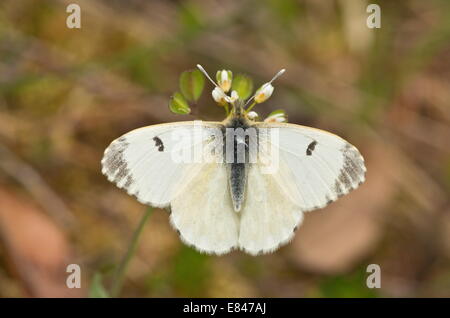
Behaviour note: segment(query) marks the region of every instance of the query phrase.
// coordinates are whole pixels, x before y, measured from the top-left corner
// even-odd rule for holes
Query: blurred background
[[[251,76],[258,87],[283,67],[288,70],[277,82],[272,99],[254,109],[263,117],[276,109],[285,109],[291,122],[329,130],[345,138],[360,149],[367,162],[367,181],[357,190],[322,210],[307,214],[293,241],[271,255],[253,257],[238,251],[219,257],[200,254],[181,243],[175,231],[170,228],[167,211],[156,209],[144,229],[137,252],[129,265],[122,297],[250,297],[450,297],[450,2],[445,0],[375,1],[381,8],[381,29],[369,29],[366,25],[368,0],[338,0],[332,1],[298,0],[193,1],[93,0],[61,1],[3,0],[0,4],[0,297],[87,296],[95,274],[101,273],[106,289],[111,283],[111,271],[121,258],[146,207],[107,181],[100,171],[100,161],[104,150],[111,141],[129,130],[150,124],[193,119],[223,120],[224,112],[211,99],[209,82],[192,116],[173,115],[167,107],[170,95],[178,89],[178,74],[200,63],[212,73],[224,68]],[[82,280],[81,289],[68,289],[65,284],[67,264],[80,264]],[[73,2],[81,6],[81,29],[66,28],[66,6]],[[367,289],[368,264],[379,264],[381,268],[381,289]]]

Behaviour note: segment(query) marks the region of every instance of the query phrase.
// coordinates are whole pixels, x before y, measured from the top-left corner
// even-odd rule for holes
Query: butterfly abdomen
[[[228,165],[228,175],[230,192],[233,203],[234,211],[239,212],[240,211],[245,198],[245,191],[247,176],[247,165],[244,163],[233,163]]]

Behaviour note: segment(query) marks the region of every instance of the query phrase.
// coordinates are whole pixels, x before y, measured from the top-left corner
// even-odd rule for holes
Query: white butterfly
[[[253,255],[271,252],[290,241],[302,221],[304,212],[322,208],[359,186],[365,179],[364,159],[355,147],[340,137],[322,130],[293,124],[281,123],[275,118],[269,122],[256,122],[249,118],[243,101],[223,94],[233,107],[231,115],[222,122],[203,122],[195,121],[168,123],[140,128],[127,133],[112,142],[105,151],[102,161],[102,172],[110,180],[146,205],[170,208],[170,222],[178,232],[183,242],[205,253],[224,254],[236,248]],[[270,83],[285,70],[264,86],[249,100],[258,98],[262,100],[270,96],[273,90]],[[226,138],[228,129],[239,129],[245,133]],[[255,160],[251,162],[251,139],[255,144]],[[244,161],[239,161],[236,157],[239,149],[244,149]],[[230,144],[232,162],[224,159],[230,152],[225,149]],[[182,153],[192,160],[179,160],[176,154]],[[256,132],[256,139],[247,137],[250,130]],[[199,148],[198,156],[196,161],[192,159]],[[199,67],[209,79],[218,87],[200,66]],[[208,156],[214,160],[204,160]],[[276,169],[267,169],[272,165]]]

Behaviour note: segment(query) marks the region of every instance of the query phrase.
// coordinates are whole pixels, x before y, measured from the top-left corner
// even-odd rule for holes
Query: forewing
[[[356,188],[365,180],[365,170],[364,159],[355,147],[340,137],[322,130],[293,124],[266,124],[262,123],[257,125],[260,139],[261,149],[259,154],[261,158],[267,157],[273,159],[274,156],[278,156],[278,164],[276,172],[272,173],[277,182],[283,189],[283,193],[294,201],[304,211],[314,210],[323,207]]]
[[[118,187],[126,190],[130,194],[136,196],[140,202],[158,207],[166,207],[178,192],[182,191],[184,185],[200,171],[202,163],[202,158],[195,163],[195,156],[204,156],[203,151],[210,148],[204,146],[212,141],[214,136],[221,127],[220,123],[206,122],[179,122],[145,127],[134,130],[113,141],[105,151],[102,161],[102,173],[106,175],[109,181],[114,182]]]

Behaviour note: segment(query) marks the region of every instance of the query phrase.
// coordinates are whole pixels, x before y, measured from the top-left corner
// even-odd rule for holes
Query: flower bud
[[[250,120],[255,120],[260,116],[254,111],[250,111],[247,115]]]
[[[232,103],[237,100],[239,99],[239,95],[238,95],[237,91],[233,90],[230,97],[230,102]]]
[[[287,116],[284,110],[279,110],[272,112],[264,121],[264,122],[269,123],[280,123],[287,122]]]
[[[223,92],[227,93],[230,90],[232,82],[232,72],[228,70],[222,70],[217,72],[216,77],[218,85],[222,88]]]
[[[212,96],[214,100],[218,103],[222,105],[226,104],[226,103],[229,98],[230,97],[226,96],[222,89],[216,86],[212,92]]]
[[[272,95],[274,88],[270,83],[266,83],[257,90],[255,95],[254,99],[256,103],[261,103],[265,101]]]

